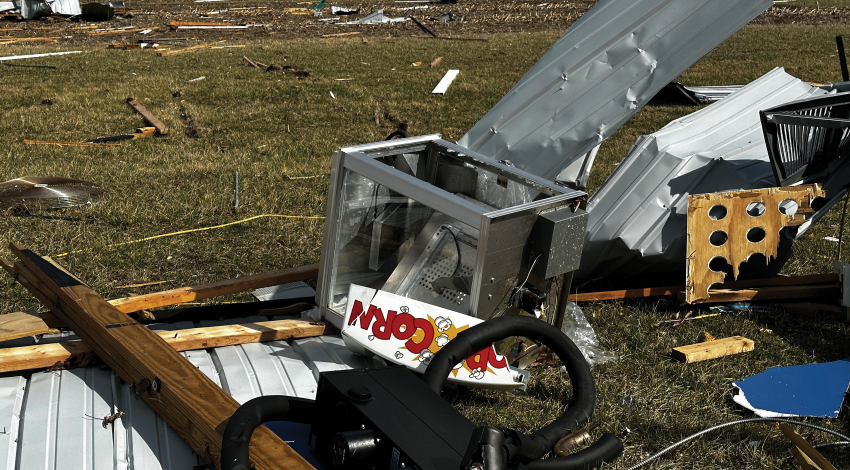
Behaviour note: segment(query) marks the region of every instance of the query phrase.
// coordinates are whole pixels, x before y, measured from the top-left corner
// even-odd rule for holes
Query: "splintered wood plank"
[[[258,274],[244,277],[220,281],[196,286],[180,288],[148,294],[117,299],[109,302],[120,311],[127,313],[159,307],[173,305],[196,300],[243,292],[254,289],[310,279],[315,279],[318,275],[318,264],[314,264]]]
[[[619,299],[656,297],[667,296],[673,296],[684,290],[684,286],[674,286],[672,287],[662,287],[633,289],[587,293],[571,294],[568,299],[573,302],[586,301],[616,300]]]
[[[279,320],[274,321],[158,332],[157,334],[177,352],[241,344],[272,341],[319,336],[325,333],[330,326],[325,323],[300,320]],[[69,341],[67,342],[0,349],[0,373],[15,372],[52,367],[58,363],[66,368],[86,366],[96,354],[83,341]],[[0,321],[6,316],[2,314]]]
[[[0,315],[0,342],[30,336],[48,333],[49,328],[46,323],[34,313],[20,312],[16,312]]]
[[[9,249],[60,299],[61,309],[56,313],[121,379],[133,385],[136,392],[152,409],[216,470],[220,470],[220,454],[224,425],[240,405],[158,335],[112,306],[86,285],[51,264],[35,253],[12,244]],[[266,427],[261,425],[252,435],[249,458],[257,470],[276,469],[308,470],[314,468]]]
[[[792,446],[789,450],[789,452],[795,460],[795,467],[800,470],[822,470],[796,446]]]
[[[151,126],[155,127],[158,133],[162,135],[167,135],[169,131],[168,127],[151,113],[140,103],[132,97],[127,97],[126,102],[144,118]]]
[[[779,426],[783,434],[804,454],[815,464],[823,470],[836,470],[836,468],[828,461],[801,436],[786,423],[780,423]]]
[[[672,351],[672,356],[679,361],[686,363],[691,363],[751,351],[754,349],[754,341],[740,336],[735,336],[674,348]]]
[[[708,300],[711,285],[723,283],[725,278],[724,266],[731,266],[733,280],[737,279],[741,264],[749,260],[752,255],[762,255],[765,263],[776,257],[779,243],[780,231],[783,227],[797,226],[805,222],[805,216],[814,212],[810,203],[816,198],[825,197],[825,193],[819,184],[693,195],[688,198],[687,233],[687,247],[686,300],[689,304]],[[788,203],[796,204],[796,210],[789,209]]]
[[[169,26],[230,26],[234,23],[220,22],[200,22],[178,21],[171,21]]]

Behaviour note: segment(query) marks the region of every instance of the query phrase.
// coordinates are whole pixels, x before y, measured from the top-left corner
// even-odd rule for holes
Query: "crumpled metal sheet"
[[[680,272],[684,281],[688,195],[723,191],[772,187],[775,183],[764,140],[759,117],[760,110],[798,99],[824,94],[824,90],[813,87],[788,74],[781,68],[777,68],[721,100],[701,110],[671,122],[656,133],[640,137],[609,178],[588,202],[589,221],[580,268],[576,273],[576,280],[590,280],[605,276],[624,278],[651,275],[667,275]]]
[[[458,144],[497,160],[509,160],[520,169],[545,178],[584,185],[591,166],[584,164],[584,157],[613,133],[669,82],[772,4],[771,0],[602,0],[580,18],[497,104],[459,140]]]
[[[76,16],[81,14],[81,9],[79,0],[14,0],[15,7],[20,9],[21,14],[24,19],[31,19],[52,14],[68,16]]]

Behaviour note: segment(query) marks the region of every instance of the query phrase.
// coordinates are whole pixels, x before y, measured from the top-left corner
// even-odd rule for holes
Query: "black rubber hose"
[[[547,346],[559,357],[566,367],[573,389],[572,399],[566,411],[559,417],[541,429],[528,436],[518,433],[521,441],[519,460],[523,462],[529,462],[540,458],[551,450],[556,442],[572,430],[587,422],[592,416],[596,395],[594,382],[589,366],[578,347],[561,331],[543,321],[529,317],[516,315],[496,318],[462,331],[433,357],[423,376],[423,381],[439,395],[448,375],[454,366],[475,353],[508,336],[522,336],[536,340]]]
[[[264,423],[270,421],[287,421],[307,424],[311,424],[315,416],[315,402],[311,400],[282,396],[263,396],[251,400],[240,406],[231,417],[226,426],[222,440],[221,455],[221,470],[251,470],[251,465],[249,459],[249,445],[251,437],[255,429]]]
[[[401,130],[397,130],[388,135],[385,139],[386,140],[391,140],[397,137],[402,138],[406,138],[409,136],[408,135],[405,131]]]
[[[526,464],[527,470],[568,470],[591,469],[599,467],[604,463],[609,463],[616,459],[622,452],[624,448],[622,440],[613,433],[605,433],[599,440],[592,445],[574,454],[562,457],[557,457],[540,460],[535,460]]]

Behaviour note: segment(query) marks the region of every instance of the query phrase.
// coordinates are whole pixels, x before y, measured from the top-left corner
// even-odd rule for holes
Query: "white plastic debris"
[[[591,366],[618,359],[616,354],[606,349],[600,344],[595,332],[587,320],[581,309],[573,302],[567,302],[565,309],[563,321],[562,330],[576,345],[581,351],[587,361]]]
[[[432,92],[432,94],[445,94],[449,85],[452,83],[459,73],[459,70],[453,69],[447,71],[447,72]]]

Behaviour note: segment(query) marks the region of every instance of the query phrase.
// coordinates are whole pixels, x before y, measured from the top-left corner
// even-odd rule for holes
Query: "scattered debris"
[[[204,80],[207,77],[203,76],[201,76],[196,78],[188,80],[187,83],[193,83]]]
[[[446,73],[432,92],[432,94],[445,94],[450,84],[452,83],[459,73],[459,70],[455,69],[450,69]]]
[[[362,34],[359,32],[346,32],[344,33],[337,33],[322,35],[323,38],[337,37],[344,36],[349,36]]]
[[[114,136],[92,139],[85,142],[100,143],[128,140],[133,140],[151,136],[156,132],[156,127],[143,127],[141,128],[137,128],[135,133],[131,134],[123,134]]]
[[[73,54],[81,53],[84,51],[66,51],[64,52],[59,52],[45,53],[24,55],[10,56],[0,57],[0,61],[16,60],[21,59],[26,59],[44,57],[51,56]]]
[[[442,61],[442,57],[439,57],[435,59],[430,63],[430,68],[433,68],[439,65]]]
[[[840,411],[850,380],[850,358],[838,361],[783,367],[772,367],[763,372],[733,383],[739,392],[732,397],[735,402],[752,411],[759,417],[786,417],[803,416],[836,418]]]
[[[435,38],[439,37],[428,28],[420,22],[411,16],[410,19],[411,20],[421,29],[430,35]]]
[[[823,457],[820,453],[798,434],[786,423],[780,423],[779,427],[782,432],[794,445],[796,449],[797,449],[817,466],[821,470],[837,470],[834,466]]]
[[[754,348],[754,341],[740,336],[726,338],[674,348],[672,351],[672,357],[677,360],[684,363],[691,363],[711,359],[752,351]]]
[[[359,13],[359,9],[342,7],[335,6],[331,6],[331,13],[334,15],[353,15]]]
[[[65,146],[88,147],[117,147],[121,144],[103,143],[79,142],[57,141],[48,141],[34,140],[24,139],[23,142],[28,145],[46,145]]]
[[[151,113],[140,103],[132,97],[128,97],[125,101],[148,122],[151,126],[155,127],[158,134],[163,135],[167,135],[169,131],[168,127],[164,124]]]
[[[365,24],[369,25],[378,24],[402,22],[406,21],[411,18],[406,17],[394,18],[389,18],[384,15],[384,10],[380,9],[360,19],[342,23],[335,23],[339,25],[354,25]]]
[[[89,205],[97,202],[104,192],[103,188],[97,186],[92,183],[63,177],[49,177],[27,176],[0,183],[0,201],[12,204],[23,204],[32,209],[56,209]]]

